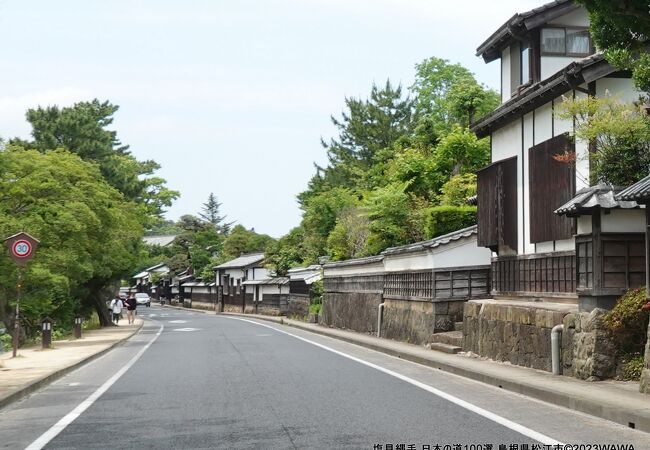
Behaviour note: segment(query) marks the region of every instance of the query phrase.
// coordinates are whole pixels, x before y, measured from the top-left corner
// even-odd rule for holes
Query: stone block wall
[[[650,394],[650,323],[648,329],[647,342],[646,342],[644,358],[644,366],[641,377],[640,384],[640,392]]]
[[[299,294],[291,293],[288,298],[287,315],[291,317],[294,316],[306,318],[309,313],[310,300],[309,295],[303,294]]]
[[[562,364],[563,374],[590,381],[597,381],[614,377],[617,369],[617,362],[616,349],[607,331],[603,325],[603,318],[608,311],[597,308],[588,313],[584,312],[566,315],[564,319],[564,329],[562,337]]]
[[[470,351],[479,355],[500,361],[506,361],[513,364],[543,370],[552,371],[550,342],[551,330],[554,326],[562,323],[566,312],[549,309],[543,309],[543,305],[501,304],[495,301],[470,301],[465,304],[463,322],[463,347],[465,351]]]
[[[423,344],[431,342],[431,335],[437,332],[453,330],[454,322],[462,320],[463,301],[443,302],[419,301],[405,300],[386,298],[384,302],[384,307],[382,327],[382,337],[418,344]]]
[[[378,306],[382,300],[382,293],[346,292],[326,292],[323,296],[323,300],[321,314],[322,318],[321,323],[333,327],[352,330],[367,333],[376,333]]]

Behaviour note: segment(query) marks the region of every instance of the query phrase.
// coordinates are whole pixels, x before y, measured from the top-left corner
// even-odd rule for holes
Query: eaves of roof
[[[381,262],[385,256],[382,255],[378,255],[376,256],[372,256],[347,260],[327,263],[322,266],[326,269],[331,268],[362,265],[377,263]]]
[[[435,248],[463,238],[470,237],[477,233],[477,226],[475,225],[452,232],[429,240],[401,246],[388,248],[382,252],[382,255],[392,255],[404,253],[410,253],[424,250],[430,248]]]
[[[650,175],[649,175],[638,182],[626,188],[616,195],[617,200],[631,201],[635,201],[645,203],[650,202]]]
[[[526,12],[515,14],[492,34],[492,35],[477,48],[476,55],[484,58],[485,62],[490,62],[500,57],[501,50],[506,47],[514,40],[521,39],[525,37],[528,32],[554,19],[581,7],[570,0],[557,0]]]
[[[602,54],[595,54],[581,60],[573,62],[564,68],[548,78],[532,85],[519,94],[501,105],[491,113],[475,122],[470,128],[479,138],[488,136],[491,132],[504,126],[525,114],[572,90],[583,84],[591,82],[611,74],[619,70],[608,64]]]
[[[584,188],[578,191],[573,198],[566,203],[555,210],[554,213],[560,215],[565,215],[569,217],[574,217],[586,214],[591,214],[592,211],[600,209],[634,209],[640,206],[634,201],[627,201],[619,199],[617,193],[621,192],[621,188],[603,184]]]

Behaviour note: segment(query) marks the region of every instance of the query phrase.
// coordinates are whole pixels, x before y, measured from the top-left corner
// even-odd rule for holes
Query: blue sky
[[[407,87],[412,83],[415,64],[433,55],[468,66],[485,85],[498,89],[498,62],[487,65],[474,55],[476,47],[512,15],[540,5],[544,1],[424,0],[226,0],[201,1],[133,0],[92,1],[0,0],[0,50],[3,69],[0,73],[0,137],[29,136],[24,114],[26,108],[56,104],[64,106],[97,97],[120,106],[113,126],[138,159],[154,159],[162,165],[159,175],[183,195],[168,212],[168,218],[197,213],[211,191],[219,197],[224,214],[249,228],[278,237],[300,222],[300,211],[295,199],[314,172],[313,163],[327,160],[319,141],[335,133],[328,116],[340,114],[346,96],[366,97],[373,82],[382,83],[388,78]]]

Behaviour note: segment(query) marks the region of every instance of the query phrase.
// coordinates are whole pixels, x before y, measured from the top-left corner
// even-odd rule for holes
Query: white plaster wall
[[[271,277],[270,276],[269,270],[265,268],[259,267],[254,267],[256,268],[247,269],[247,280],[257,280],[267,278]]]
[[[384,255],[384,266],[386,271],[424,270],[433,268],[433,254],[428,250],[424,250],[422,251],[396,255]]]
[[[607,95],[607,91],[611,97],[612,96],[621,101],[626,103],[630,103],[638,100],[641,93],[635,88],[634,83],[631,79],[621,78],[604,78],[596,81],[596,97],[602,97]]]
[[[521,150],[521,120],[517,120],[497,130],[492,133],[492,162],[498,161],[519,155]]]
[[[578,235],[583,234],[588,234],[592,232],[592,217],[589,215],[586,216],[582,215],[584,216],[579,216],[577,219],[577,233]]]
[[[324,268],[324,277],[333,276],[338,276],[361,275],[381,273],[384,272],[384,266],[381,261],[376,263],[361,265],[355,265],[331,268]]]
[[[553,137],[553,111],[551,102],[549,102],[535,110],[535,144],[538,144]]]
[[[541,56],[540,69],[541,79],[544,80],[548,78],[561,70],[573,62],[582,60],[584,57],[555,56]]]
[[[260,297],[259,301],[264,301],[264,295],[269,294],[289,294],[289,285],[259,285],[259,291]],[[251,292],[255,292],[255,286],[247,286],[247,288],[251,288],[254,290]]]
[[[450,243],[433,249],[433,268],[461,267],[465,266],[486,265],[491,263],[492,252],[488,248],[478,247],[476,237],[462,239],[454,243]]]
[[[536,253],[546,253],[554,251],[553,242],[551,241],[549,242],[544,242],[536,243]]]
[[[510,64],[510,48],[507,48],[502,51],[501,56],[501,92],[502,104],[511,98],[511,79],[510,75],[511,71]]]
[[[575,250],[575,241],[573,237],[569,239],[555,241],[555,250],[558,251],[568,251]]]
[[[548,22],[550,24],[559,26],[578,27],[589,27],[589,20],[588,15],[585,8],[581,7],[573,11]]]
[[[642,209],[624,210],[618,209],[610,210],[610,214],[601,213],[601,228],[603,232],[622,233],[631,233],[636,232],[641,233],[645,232],[645,211]]]

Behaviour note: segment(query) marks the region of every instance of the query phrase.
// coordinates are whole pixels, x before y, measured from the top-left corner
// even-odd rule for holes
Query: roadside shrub
[[[427,239],[429,239],[477,224],[477,208],[474,206],[435,206],[427,209],[425,213],[425,234]]]
[[[309,313],[312,314],[320,314],[322,307],[322,305],[320,304],[311,304],[309,308]]]
[[[621,378],[626,381],[636,381],[640,380],[642,371],[644,367],[644,356],[639,354],[627,356],[622,358],[621,362],[622,366],[621,373]]]
[[[0,349],[4,351],[11,349],[12,345],[12,337],[10,334],[6,333],[7,334],[0,334]]]
[[[611,333],[615,344],[620,354],[627,355],[642,354],[644,350],[647,337],[649,315],[648,311],[641,310],[641,307],[646,304],[646,288],[630,289],[625,295],[618,299],[616,304],[612,310],[606,314],[603,320],[604,325]]]

